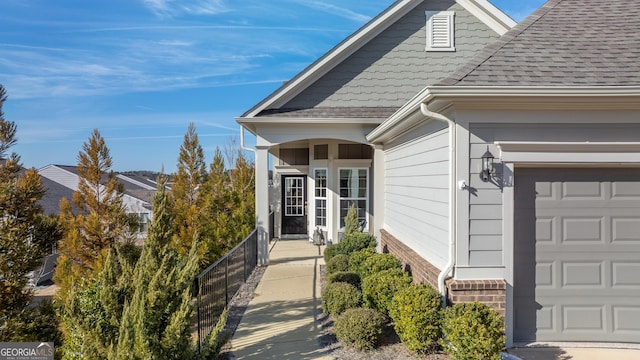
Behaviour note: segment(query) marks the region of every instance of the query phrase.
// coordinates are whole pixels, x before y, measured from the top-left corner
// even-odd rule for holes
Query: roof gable
[[[493,44],[487,47],[466,65],[438,84],[446,86],[640,86],[640,2],[633,0],[602,1],[598,0],[551,0]]]
[[[497,34],[502,34],[515,24],[510,18],[485,0],[398,0],[386,10],[377,16],[355,33],[334,48],[247,112],[241,117],[246,118],[264,115],[263,111],[278,108],[286,108],[289,102],[322,79],[325,75],[348,60],[350,56],[364,47],[371,41],[421,4],[440,6],[445,3],[450,5],[457,4],[461,6],[467,11],[477,17]],[[388,108],[389,103],[380,105]],[[387,115],[388,111],[382,111],[383,115]],[[271,110],[268,115],[274,115]],[[310,106],[303,106],[300,108],[307,108]],[[287,110],[295,110],[294,107]],[[336,87],[335,83],[331,86]]]

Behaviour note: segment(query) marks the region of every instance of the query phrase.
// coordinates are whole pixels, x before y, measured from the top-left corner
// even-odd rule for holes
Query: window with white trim
[[[315,185],[315,226],[326,227],[327,225],[327,169],[315,169],[314,173]]]
[[[345,220],[348,210],[351,205],[355,205],[357,212],[359,222],[367,220],[368,198],[368,169],[364,168],[344,168],[339,170],[339,183],[340,205],[340,226],[345,227]]]
[[[455,51],[455,30],[455,20],[454,22],[455,12],[451,11],[426,11],[427,23],[426,27],[427,37],[426,51]]]

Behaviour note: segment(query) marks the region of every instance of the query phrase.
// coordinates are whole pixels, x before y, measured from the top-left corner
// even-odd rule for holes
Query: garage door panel
[[[605,185],[597,182],[563,182],[561,188],[562,192],[560,198],[563,200],[569,199],[572,200],[603,200],[606,192]]]
[[[640,336],[640,311],[637,307],[627,306],[613,306],[614,322],[613,327],[613,331],[619,334]]]
[[[640,169],[555,169],[516,169],[515,194],[515,218],[514,341],[563,341],[640,342]]]
[[[640,242],[640,219],[636,218],[620,217],[615,217],[611,219],[612,223],[612,234],[611,238],[613,243],[620,242]]]
[[[612,262],[612,287],[624,287],[635,288],[640,289],[640,263],[636,262]]]

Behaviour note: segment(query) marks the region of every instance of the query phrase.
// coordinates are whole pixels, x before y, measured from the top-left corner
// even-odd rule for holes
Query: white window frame
[[[337,214],[338,218],[338,224],[342,227],[343,218],[341,214],[341,206],[343,200],[365,200],[365,213],[364,220],[366,221],[365,228],[365,232],[369,226],[369,204],[370,182],[370,172],[368,167],[340,167],[337,172],[338,184],[337,188],[338,192]],[[365,170],[366,174],[365,197],[341,197],[341,191],[340,178],[342,170]]]
[[[313,206],[314,210],[313,217],[313,225],[325,229],[327,228],[329,215],[328,186],[328,175],[329,173],[328,168],[314,168],[313,171]],[[317,171],[324,171],[325,181],[324,192],[324,196],[317,196],[317,190],[319,189],[317,181]],[[319,200],[324,201],[324,208],[325,212],[324,217],[324,225],[318,224],[318,210],[317,201]]]
[[[425,13],[427,18],[426,33],[427,40],[426,51],[455,51],[455,11],[426,11]],[[440,34],[435,34],[436,30],[440,32]]]

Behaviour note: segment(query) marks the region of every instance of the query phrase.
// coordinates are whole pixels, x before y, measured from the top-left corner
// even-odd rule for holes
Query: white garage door
[[[515,180],[514,341],[581,341],[604,342],[640,342],[640,169],[627,168],[569,169],[554,168],[542,169],[525,168],[516,170]]]

